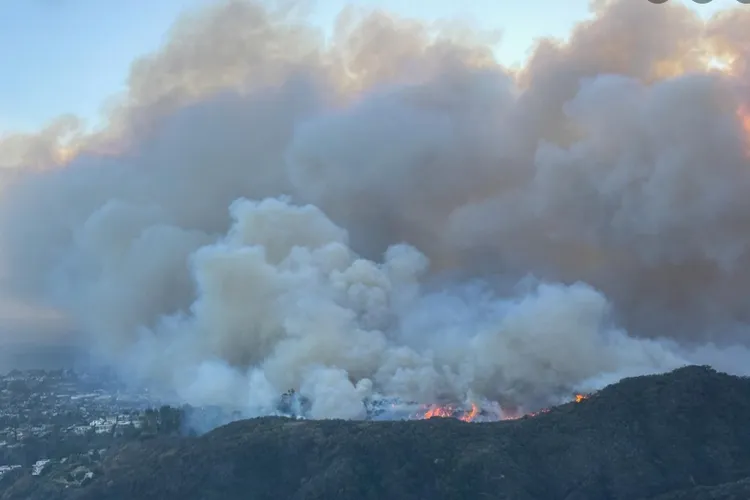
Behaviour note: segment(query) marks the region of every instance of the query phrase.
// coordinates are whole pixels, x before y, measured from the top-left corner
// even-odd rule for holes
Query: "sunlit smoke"
[[[746,153],[749,158],[750,156],[750,105],[743,105],[738,108],[738,117],[742,126],[746,143]]]
[[[576,27],[567,43],[542,39],[525,67],[512,72],[494,61],[490,36],[402,19],[383,13],[342,12],[331,43],[291,11],[269,10],[253,2],[230,1],[177,23],[165,48],[134,63],[127,97],[113,110],[108,128],[86,136],[70,118],[35,136],[15,136],[0,143],[0,158],[8,168],[0,203],[0,248],[9,290],[17,297],[60,309],[77,324],[93,353],[128,377],[180,402],[226,407],[246,416],[278,413],[280,395],[291,389],[306,401],[304,413],[311,418],[367,418],[373,401],[415,404],[404,414],[410,418],[448,411],[479,420],[482,412],[506,419],[561,403],[627,376],[664,371],[697,361],[737,373],[748,373],[747,327],[750,320],[750,145],[748,50],[750,11],[738,9],[705,23],[684,6],[615,0],[594,2],[596,18]],[[720,72],[706,67],[711,56],[730,61]]]

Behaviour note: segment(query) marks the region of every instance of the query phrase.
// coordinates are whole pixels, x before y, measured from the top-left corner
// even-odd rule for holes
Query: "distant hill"
[[[704,367],[687,367],[668,374],[625,379],[581,402],[563,405],[539,416],[497,423],[466,423],[451,419],[395,422],[301,421],[279,418],[264,418],[234,422],[197,438],[162,438],[130,443],[108,453],[92,479],[79,488],[61,488],[55,479],[71,471],[51,469],[40,477],[18,477],[1,499],[151,500],[278,499],[420,499],[606,500],[719,500],[750,499],[750,380],[719,373]]]

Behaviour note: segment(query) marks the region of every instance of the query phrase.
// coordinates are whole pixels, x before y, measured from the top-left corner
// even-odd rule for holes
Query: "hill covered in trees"
[[[538,416],[495,423],[467,423],[452,419],[390,422],[304,421],[279,418],[263,418],[235,422],[198,437],[158,437],[132,441],[107,451],[86,486],[62,488],[58,478],[71,472],[62,464],[50,468],[39,478],[16,477],[0,499],[148,500],[189,499],[418,499],[494,498],[519,500],[582,499],[662,500],[750,498],[750,380],[719,373],[704,367],[687,367],[668,374],[626,379],[580,402],[560,406]]]

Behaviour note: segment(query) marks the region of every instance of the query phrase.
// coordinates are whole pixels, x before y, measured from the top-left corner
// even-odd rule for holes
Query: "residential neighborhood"
[[[124,389],[113,376],[80,374],[70,370],[45,371],[41,370],[15,371],[0,376],[0,491],[22,476],[42,476],[54,466],[68,473],[59,479],[71,485],[84,485],[94,477],[99,462],[113,444],[127,440],[147,437],[158,433],[179,431],[179,419],[172,418],[173,424],[168,428],[164,427],[170,411],[178,415],[180,411],[164,406],[160,409],[159,402],[148,396]]]

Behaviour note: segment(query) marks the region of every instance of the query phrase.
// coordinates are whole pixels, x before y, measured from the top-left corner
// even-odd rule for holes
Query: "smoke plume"
[[[75,156],[60,156],[56,125],[37,137],[15,138],[13,175],[5,175],[0,210],[0,230],[7,289],[18,297],[62,310],[75,322],[94,352],[129,376],[189,403],[232,406],[251,416],[270,412],[278,395],[291,388],[311,399],[311,417],[361,418],[364,398],[379,395],[423,402],[482,398],[522,407],[542,406],[576,389],[595,388],[623,376],[661,371],[696,361],[734,372],[747,372],[750,298],[750,139],[739,111],[749,104],[750,11],[737,9],[704,23],[685,7],[627,0],[593,1],[595,18],[576,27],[567,41],[541,40],[524,68],[511,71],[495,62],[490,36],[447,24],[437,27],[379,12],[343,11],[329,41],[293,10],[269,10],[252,2],[231,1],[179,21],[163,49],[134,63],[127,93],[112,111],[107,129],[75,139]],[[712,57],[728,62],[724,72],[706,70]]]

